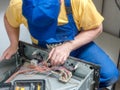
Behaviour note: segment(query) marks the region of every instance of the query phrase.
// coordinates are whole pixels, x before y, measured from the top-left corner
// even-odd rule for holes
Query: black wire
[[[115,0],[115,2],[117,6],[119,9],[120,11],[120,0]]]

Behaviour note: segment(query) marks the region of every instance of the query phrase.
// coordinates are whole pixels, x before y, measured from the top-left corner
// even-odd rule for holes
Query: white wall
[[[0,56],[1,56],[3,52],[9,45],[9,40],[7,34],[5,30],[5,28],[3,20],[4,13],[8,5],[10,0],[0,0]],[[30,36],[28,30],[23,26],[25,25],[21,25],[20,36],[20,40],[30,43],[31,43]]]

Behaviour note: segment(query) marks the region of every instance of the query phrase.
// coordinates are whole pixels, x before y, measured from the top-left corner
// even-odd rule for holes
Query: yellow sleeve
[[[16,28],[19,27],[22,21],[22,12],[21,8],[22,2],[21,0],[11,0],[9,5],[6,11],[6,16],[8,21],[10,25]]]
[[[89,30],[97,27],[102,23],[104,19],[97,10],[95,6],[92,1],[93,0],[84,0],[83,8],[80,7],[79,9],[80,13],[82,10],[82,12],[79,17],[81,17],[80,21],[79,22],[79,26],[83,28],[85,30]]]

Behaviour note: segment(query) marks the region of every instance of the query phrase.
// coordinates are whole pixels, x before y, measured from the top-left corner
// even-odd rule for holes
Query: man
[[[10,45],[3,54],[1,59],[9,59],[17,50],[18,43],[19,39],[19,25],[23,23],[27,28],[28,26],[31,36],[31,37],[33,44],[37,45],[43,48],[48,48],[53,47],[50,52],[49,55],[48,59],[49,59],[52,65],[59,65],[64,63],[67,59],[69,55],[97,64],[101,65],[100,76],[100,88],[102,87],[106,87],[110,85],[111,85],[117,81],[119,75],[118,71],[116,67],[110,58],[105,54],[103,50],[102,50],[93,42],[92,42],[102,31],[102,24],[103,18],[97,11],[92,1],[93,0],[40,0],[11,0],[10,4],[5,14],[4,20],[6,28],[10,41]],[[71,13],[71,9],[72,7],[72,11]]]

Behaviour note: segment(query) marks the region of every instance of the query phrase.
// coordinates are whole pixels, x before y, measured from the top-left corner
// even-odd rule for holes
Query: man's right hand
[[[13,46],[9,46],[4,52],[2,56],[0,57],[0,61],[2,61],[4,59],[10,59],[12,56],[13,55],[17,52],[17,48],[19,47],[15,46],[17,47]]]

